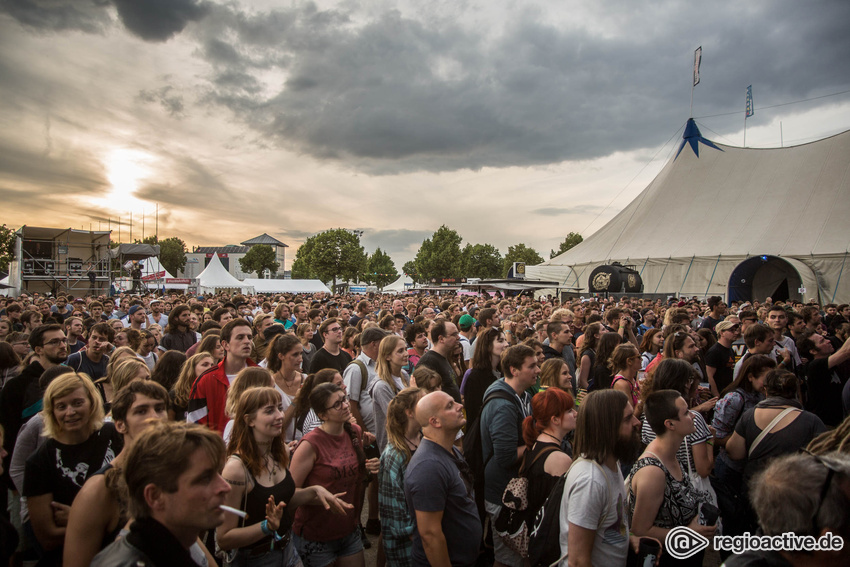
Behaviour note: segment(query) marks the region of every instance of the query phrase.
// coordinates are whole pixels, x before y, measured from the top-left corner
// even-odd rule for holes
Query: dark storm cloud
[[[25,27],[35,30],[44,31],[58,31],[75,30],[90,33],[101,33],[111,22],[109,15],[103,8],[109,4],[108,0],[4,0],[0,5],[0,10],[7,13]]]
[[[194,0],[112,0],[124,25],[130,32],[147,41],[166,41],[183,30],[188,23],[202,19],[209,9],[205,3]]]
[[[202,35],[228,30],[232,42],[221,46],[206,40],[205,55],[214,67],[209,100],[222,104],[276,144],[326,160],[337,160],[371,173],[534,165],[569,160],[589,159],[659,144],[687,119],[690,84],[690,60],[695,46],[703,44],[702,84],[697,87],[694,112],[697,116],[743,110],[743,91],[750,82],[766,106],[848,86],[850,37],[843,28],[850,19],[850,2],[818,2],[816,6],[790,1],[749,6],[743,15],[734,4],[695,5],[686,1],[633,10],[620,31],[602,37],[585,28],[553,25],[545,12],[516,10],[498,29],[448,17],[436,24],[391,10],[361,23],[340,9],[323,11],[310,4],[254,15],[219,6]],[[264,82],[261,71],[271,68],[287,74],[282,87]],[[625,9],[622,2],[608,2],[611,14]],[[776,114],[757,112],[758,118],[766,121]]]

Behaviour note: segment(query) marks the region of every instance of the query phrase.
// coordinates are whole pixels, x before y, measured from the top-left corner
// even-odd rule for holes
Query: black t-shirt
[[[123,439],[111,422],[107,422],[84,442],[76,445],[66,445],[50,437],[26,460],[23,495],[29,497],[52,493],[54,501],[70,506],[80,489],[87,479],[113,460],[123,447]]]
[[[422,356],[416,366],[424,366],[433,370],[440,374],[442,383],[441,385],[442,391],[452,396],[457,403],[461,403],[461,399],[459,387],[457,383],[457,378],[450,364],[446,358],[433,350],[429,350]]]
[[[94,363],[86,354],[84,350],[70,355],[64,364],[74,369],[75,371],[87,374],[94,381],[106,376],[109,359],[108,355],[103,355],[99,363]]]
[[[717,342],[706,352],[705,359],[706,366],[710,366],[716,368],[714,379],[718,389],[718,392],[722,392],[733,380],[735,361],[735,354],[733,348],[728,348]]]
[[[835,367],[829,369],[827,357],[813,360],[807,364],[806,369],[808,399],[806,405],[806,409],[817,415],[828,426],[837,426],[843,421],[843,410],[842,399],[844,384],[847,380],[842,378]]]
[[[341,375],[352,360],[350,355],[344,351],[340,350],[339,354],[333,355],[325,349],[321,348],[315,353],[312,358],[309,371],[312,374],[326,368],[332,368],[338,370]]]
[[[802,411],[792,422],[781,429],[775,429],[765,435],[746,462],[744,476],[747,481],[766,466],[773,458],[797,452],[807,446],[810,441],[827,429],[821,419],[813,413]],[[756,424],[754,414],[756,407],[746,411],[735,426],[735,432],[744,438],[748,453],[753,443],[762,430]]]
[[[713,318],[709,315],[704,318],[700,328],[707,328],[714,332],[715,326],[721,321]]]

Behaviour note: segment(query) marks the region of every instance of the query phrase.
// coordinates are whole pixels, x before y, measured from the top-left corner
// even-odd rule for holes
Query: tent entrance
[[[802,287],[802,278],[796,269],[787,261],[779,257],[763,255],[751,257],[740,263],[731,273],[728,285],[728,301],[751,301],[755,300],[764,301],[765,297],[770,297],[775,301],[780,300],[784,301],[802,299],[798,289]]]

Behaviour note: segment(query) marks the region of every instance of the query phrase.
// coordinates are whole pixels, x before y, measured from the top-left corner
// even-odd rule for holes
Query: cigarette
[[[227,512],[229,512],[238,516],[242,518],[246,518],[247,517],[247,513],[245,512],[229,506],[223,505],[218,506],[223,510]]]

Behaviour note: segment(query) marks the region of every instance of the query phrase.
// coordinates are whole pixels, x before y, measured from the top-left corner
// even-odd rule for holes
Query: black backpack
[[[484,477],[484,468],[487,464],[483,458],[483,452],[481,439],[480,422],[484,409],[488,402],[494,399],[502,399],[514,401],[516,396],[504,390],[498,389],[485,396],[483,400],[482,406],[478,416],[467,431],[462,440],[463,454],[464,458],[469,466],[474,479],[483,481]]]
[[[529,536],[529,564],[533,567],[548,567],[558,562],[562,557],[560,546],[560,511],[566,479],[569,473],[569,469],[556,482],[534,519]],[[578,458],[572,462],[570,469],[577,462],[588,459]],[[604,513],[599,524],[604,525],[607,517]]]

